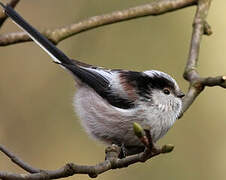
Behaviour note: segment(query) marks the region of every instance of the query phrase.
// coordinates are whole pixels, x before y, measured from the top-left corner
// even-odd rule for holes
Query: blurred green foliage
[[[75,89],[73,80],[69,74],[55,64],[51,60],[38,46],[31,42],[0,48],[0,58],[1,62],[0,71],[0,143],[6,146],[27,162],[39,168],[55,169],[68,162],[73,162],[81,164],[96,164],[104,159],[104,145],[95,142],[86,135],[73,111],[72,100]],[[186,61],[191,36],[192,24],[195,8],[192,7],[155,17],[147,17],[126,22],[114,24],[82,33],[64,41],[58,45],[68,56],[88,63],[111,68],[118,68],[138,70],[156,69],[164,71],[175,77],[185,92],[189,85],[183,80],[182,75]],[[99,180],[150,179],[165,179],[170,180],[181,179],[185,180],[196,179],[201,180],[226,179],[225,169],[226,163],[226,143],[225,139],[226,135],[226,98],[224,89],[216,87],[206,89],[192,106],[158,144],[171,143],[175,145],[175,149],[172,153],[156,157],[143,164],[137,164],[125,169],[111,171],[99,176]],[[39,29],[59,27],[89,17],[142,4],[151,1],[139,0],[141,1],[117,0],[108,1],[104,0],[93,1],[89,0],[69,0],[65,1],[55,0],[41,0],[37,1],[23,0],[16,9],[32,24]],[[213,1],[208,18],[214,32],[212,36],[203,38],[201,49],[199,65],[199,73],[204,76],[212,76],[225,74],[226,69],[225,52],[226,42],[225,34],[226,24],[224,18],[226,14],[225,9],[226,1]],[[19,172],[23,172],[7,159],[4,155],[0,154],[0,170]],[[11,21],[7,21],[0,33],[16,31],[19,30]],[[67,179],[88,179],[87,175],[78,175]]]

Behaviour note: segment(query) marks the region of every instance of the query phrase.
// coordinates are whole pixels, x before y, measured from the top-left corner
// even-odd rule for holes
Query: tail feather
[[[0,2],[0,6],[4,7],[5,12],[14,22],[17,25],[25,31],[34,41],[36,43],[44,50],[49,54],[54,61],[56,63],[67,69],[72,72],[75,76],[90,87],[94,89],[99,95],[105,98],[106,95],[109,89],[110,81],[101,73],[103,70],[99,72],[100,71],[94,70],[98,68],[75,60],[72,60],[68,57],[51,42],[33,27],[22,18],[13,8],[9,6],[5,6],[4,4]]]
[[[73,62],[60,50],[51,42],[44,36],[28,23],[24,19],[24,18],[19,15],[13,8],[9,6],[5,6],[4,4],[0,2],[0,5],[4,8],[5,12],[13,21],[13,22],[23,30],[28,33],[28,34],[32,40],[38,44],[42,49],[48,53],[55,62],[67,64],[72,64]]]

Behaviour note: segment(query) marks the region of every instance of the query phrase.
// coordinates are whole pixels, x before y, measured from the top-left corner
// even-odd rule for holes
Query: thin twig
[[[57,179],[71,176],[77,174],[87,174],[92,178],[96,177],[100,174],[112,169],[123,168],[127,167],[138,162],[144,162],[149,159],[160,154],[164,153],[168,153],[172,151],[173,149],[171,145],[165,145],[161,148],[160,148],[153,152],[150,151],[150,149],[146,149],[144,152],[121,159],[118,159],[119,152],[121,152],[117,149],[119,148],[114,145],[109,147],[106,150],[106,159],[105,161],[93,166],[82,165],[78,165],[73,163],[69,163],[62,167],[62,168],[55,170],[43,170],[36,172],[32,174],[22,174],[12,173],[0,171],[0,178],[2,179],[25,180],[30,179],[28,180],[50,179]],[[7,148],[0,148],[0,151],[7,152],[6,156],[12,157],[8,153],[9,151],[5,149]],[[29,166],[29,170],[32,169],[36,171],[36,169]],[[22,161],[20,160],[21,161],[18,165],[21,166]],[[25,165],[24,161],[22,164]],[[17,156],[16,159],[19,159]]]
[[[63,40],[77,34],[94,28],[101,27],[105,25],[116,23],[146,16],[156,15],[160,15],[169,12],[184,8],[190,6],[195,5],[197,0],[158,0],[147,4],[119,11],[117,11],[107,14],[92,17],[74,24],[69,25],[53,30],[49,30],[41,31],[41,33],[54,43],[57,44]],[[28,35],[24,32],[16,32],[7,34],[0,35],[0,46],[4,46],[24,42],[31,41]]]
[[[2,10],[0,13],[0,29],[1,27],[4,23],[8,17]],[[12,1],[7,4],[8,5],[12,7],[15,8],[17,4],[18,4],[20,0],[10,0]]]
[[[13,162],[26,171],[30,173],[37,173],[41,171],[41,170],[34,168],[30,165],[27,163],[26,163],[11,152],[4,147],[5,146],[0,145],[0,151],[4,153],[6,156],[10,158],[12,162]]]
[[[193,29],[190,47],[189,54],[187,62],[184,73],[184,78],[190,83],[188,91],[186,95],[183,100],[183,106],[181,116],[191,105],[197,97],[203,90],[206,85],[206,84],[202,83],[203,79],[205,79],[206,78],[201,78],[199,74],[198,75],[197,67],[199,55],[200,45],[202,38],[203,34],[206,34],[207,31],[211,31],[209,24],[207,27],[207,23],[206,20],[209,9],[211,2],[211,0],[198,0],[198,3],[195,17],[193,23]]]
[[[205,86],[213,87],[214,86],[219,86],[223,88],[226,88],[226,75],[222,76],[212,77],[203,78],[201,81],[202,85]]]

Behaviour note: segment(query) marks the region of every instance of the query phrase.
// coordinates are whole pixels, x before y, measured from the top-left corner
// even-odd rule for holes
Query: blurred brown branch
[[[173,11],[197,4],[196,3],[196,0],[158,0],[151,3],[131,8],[119,11],[116,11],[111,13],[98,16],[91,17],[87,19],[74,24],[69,25],[59,28],[52,30],[47,29],[47,30],[40,32],[45,36],[54,43],[56,44],[65,39],[82,32],[85,31],[102,26],[119,22],[123,21],[127,21],[129,20],[146,16],[156,15],[160,15],[168,12]],[[24,42],[31,41],[30,37],[24,32],[15,32],[7,34],[0,35],[0,46],[4,46]]]
[[[41,171],[38,169],[36,169],[32,167],[28,164],[24,162],[19,158],[5,148],[4,146],[0,145],[0,151],[6,155],[6,156],[10,158],[12,162],[13,162],[26,171],[30,173],[36,173]]]
[[[30,180],[53,179],[57,179],[71,176],[77,174],[88,174],[91,178],[95,178],[100,174],[112,169],[125,168],[135,163],[140,162],[144,162],[149,159],[160,154],[167,153],[171,152],[174,147],[171,145],[165,145],[160,148],[154,146],[154,145],[152,141],[148,143],[153,145],[153,146],[146,147],[146,149],[141,153],[123,158],[124,159],[118,159],[120,152],[120,147],[113,145],[106,148],[105,152],[106,156],[105,157],[105,161],[93,166],[82,165],[78,165],[73,163],[69,163],[59,169],[50,171],[51,170],[41,170],[34,168],[26,163],[10,152],[4,147],[0,145],[0,150],[13,161],[13,162],[26,171],[31,174],[19,174],[0,171],[0,179],[21,180],[29,179]],[[137,132],[139,135],[143,129],[139,129]],[[143,136],[145,136],[142,132]],[[138,137],[142,138],[141,136]]]
[[[4,23],[8,17],[2,10],[0,13],[0,29],[1,27]],[[11,0],[7,5],[11,6],[11,7],[15,8],[17,4],[18,4],[20,0]]]
[[[199,56],[199,52],[202,35],[210,35],[212,32],[211,28],[206,21],[206,19],[211,2],[211,0],[158,0],[151,3],[120,11],[116,11],[108,14],[92,17],[77,23],[53,30],[47,30],[42,32],[46,37],[56,44],[63,40],[81,32],[109,24],[120,22],[151,15],[158,15],[195,5],[197,6],[196,14],[194,18],[193,26],[193,30],[189,54],[184,73],[184,77],[190,84],[188,91],[183,101],[183,109],[182,114],[189,108],[196,98],[203,90],[207,86],[219,86],[226,89],[226,76],[208,77],[200,77],[197,70],[197,65]],[[166,145],[160,148],[148,148],[147,143],[146,144],[146,148],[144,152],[134,155],[126,157],[122,159],[118,159],[119,151],[119,147],[115,146],[108,147],[106,150],[106,159],[105,161],[94,166],[84,166],[71,163],[57,170],[52,171],[46,170],[40,170],[32,167],[18,158],[0,145],[0,150],[11,159],[11,160],[30,174],[19,174],[4,172],[0,172],[0,179],[54,179],[66,177],[76,174],[89,174],[90,177],[94,177],[111,169],[122,168],[127,167],[132,164],[139,162],[144,162],[149,159],[162,153],[166,153],[171,151],[173,146],[168,146]],[[14,44],[16,43],[30,41],[30,39],[26,33],[22,32],[16,32],[14,33],[6,34],[0,36],[0,45],[2,46]],[[4,22],[6,18],[4,14],[0,14],[0,21]],[[143,134],[138,132],[139,136],[141,135],[140,140],[144,139]]]
[[[188,81],[190,85],[187,93],[183,100],[183,105],[182,114],[188,109],[197,97],[204,89],[207,86],[219,86],[223,88],[226,88],[226,77],[224,76],[212,77],[200,77],[200,76],[197,70],[197,66],[199,57],[199,53],[201,41],[204,34],[208,35],[212,34],[212,32],[211,28],[207,22],[206,21],[207,16],[209,8],[210,8],[211,0],[198,0],[197,8],[193,23],[193,29],[191,41],[189,54],[187,62],[184,73],[184,78]]]

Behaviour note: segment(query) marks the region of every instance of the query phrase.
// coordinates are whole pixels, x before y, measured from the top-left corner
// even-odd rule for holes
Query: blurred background
[[[93,165],[104,160],[104,145],[94,141],[87,136],[80,124],[79,120],[73,110],[72,101],[76,88],[72,77],[60,67],[53,63],[48,55],[32,42],[0,47],[0,142],[25,161],[38,168],[47,169],[56,169],[68,162],[72,162],[80,164]],[[151,69],[157,69],[170,74],[177,80],[183,90],[187,90],[188,84],[182,77],[188,53],[195,7],[192,7],[155,17],[147,17],[126,22],[114,24],[84,32],[65,40],[58,45],[68,56],[92,64],[112,68],[120,68],[141,71]],[[199,180],[226,179],[225,169],[226,165],[226,110],[226,91],[220,87],[206,88],[193,105],[158,144],[171,143],[175,145],[175,149],[172,153],[158,156],[142,164],[136,164],[124,169],[109,171],[97,177],[101,180],[150,179],[165,179],[170,180],[181,179],[186,180],[195,179]],[[16,8],[23,17],[40,30],[50,28],[54,28],[77,22],[91,16],[98,15],[151,2],[147,0],[132,1],[128,0],[114,0],[110,1],[102,0],[69,0],[65,1],[59,0],[22,0]],[[226,1],[213,1],[207,20],[212,27],[214,34],[209,37],[203,37],[198,70],[202,76],[226,75],[226,41],[225,34],[226,24],[224,18],[226,14],[225,9]],[[0,152],[0,171],[23,172]],[[9,19],[1,30],[1,33],[20,31]],[[77,179],[84,180],[89,178],[85,175],[77,175],[67,179]]]

